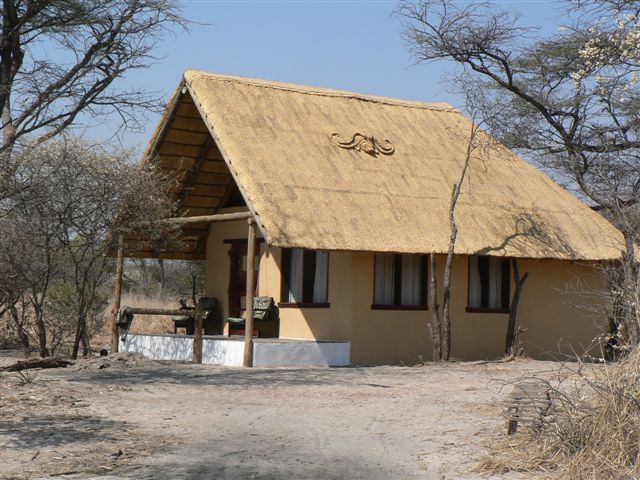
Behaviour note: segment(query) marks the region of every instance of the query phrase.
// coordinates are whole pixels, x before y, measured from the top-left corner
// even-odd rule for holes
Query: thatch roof
[[[448,104],[419,103],[332,90],[227,76],[188,70],[184,75],[184,94],[179,88],[157,130],[147,153],[158,152],[162,168],[173,168],[183,179],[184,212],[189,216],[216,212],[229,196],[235,180],[268,245],[316,249],[416,253],[446,253],[449,241],[448,211],[452,186],[459,179],[471,128],[470,121]],[[597,260],[620,257],[621,234],[607,221],[531,165],[481,133],[482,146],[474,151],[465,185],[455,213],[459,231],[456,253],[506,255],[518,257]],[[355,136],[356,142],[366,136],[377,139],[370,152],[366,141],[360,149],[344,147]],[[207,234],[203,224],[199,238]]]

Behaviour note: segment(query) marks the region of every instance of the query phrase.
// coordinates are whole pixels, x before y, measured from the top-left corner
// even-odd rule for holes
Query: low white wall
[[[253,364],[257,367],[306,366],[350,366],[350,343],[345,341],[321,341],[270,339],[257,339],[254,341]],[[130,334],[120,347],[121,352],[138,352],[154,360],[192,361],[193,355],[193,337],[183,335],[166,335]],[[244,341],[240,338],[216,337],[203,337],[203,364],[229,366],[243,366]]]
[[[208,364],[228,366],[236,366],[240,367],[243,365],[244,351],[244,341],[240,340],[226,338],[224,339],[210,339],[204,338],[203,343],[203,363]]]
[[[254,344],[254,366],[261,367],[302,366],[350,366],[350,343],[345,341],[302,341],[287,340],[271,341],[267,339],[258,339]]]
[[[160,335],[128,334],[125,342],[120,341],[120,351],[125,352],[137,352],[149,358],[157,360],[192,361],[193,352],[193,339],[191,336],[175,335]]]

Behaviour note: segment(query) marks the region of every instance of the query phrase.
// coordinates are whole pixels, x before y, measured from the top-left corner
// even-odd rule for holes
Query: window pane
[[[469,307],[476,308],[505,309],[509,309],[510,293],[509,285],[510,281],[510,265],[509,261],[498,257],[480,256],[482,257],[472,256],[469,260]]]
[[[328,252],[317,251],[316,256],[315,273],[313,291],[313,296],[312,301],[315,303],[327,303],[327,290],[328,268]]]
[[[392,305],[394,298],[394,254],[381,254],[379,255],[375,255],[375,276],[374,303],[378,305]]]
[[[406,254],[401,257],[402,264],[401,285],[401,305],[410,306],[415,306],[420,305],[421,301],[422,280],[421,265],[421,259],[419,255],[406,255]]]
[[[469,259],[469,307],[476,308],[481,308],[482,290],[481,279],[479,265],[478,256],[471,256]]]
[[[508,309],[510,306],[510,280],[511,276],[510,269],[510,262],[508,259],[501,262],[502,270],[502,275],[501,298],[501,305],[503,309]]]
[[[289,284],[289,289],[288,302],[302,302],[302,292],[303,270],[303,251],[300,249],[290,249]]]
[[[489,295],[488,307],[494,309],[500,309],[502,305],[501,295],[502,291],[502,273],[501,258],[490,257],[489,262],[489,283],[488,287]]]

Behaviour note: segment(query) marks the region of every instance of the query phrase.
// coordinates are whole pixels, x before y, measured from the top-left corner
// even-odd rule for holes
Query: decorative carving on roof
[[[352,149],[366,153],[372,156],[377,156],[378,154],[389,155],[394,154],[395,148],[391,142],[386,139],[382,142],[378,141],[375,137],[359,133],[355,133],[349,141],[342,141],[340,134],[334,132],[331,136],[332,142],[341,148],[348,149]]]

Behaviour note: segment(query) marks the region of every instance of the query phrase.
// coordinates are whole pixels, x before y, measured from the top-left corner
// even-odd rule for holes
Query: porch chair
[[[133,314],[129,312],[127,306],[123,305],[119,309],[116,323],[118,330],[119,335],[122,342],[126,341],[134,316]]]
[[[212,297],[203,297],[198,300],[204,305],[202,305],[204,312],[203,321],[204,335],[222,335],[223,329],[222,318],[218,308],[218,302],[216,298]],[[181,310],[188,310],[190,315],[171,316],[174,323],[174,333],[177,333],[177,328],[185,328],[187,335],[193,335],[195,330],[195,319],[193,315],[194,307],[187,307],[184,301],[181,301]]]
[[[176,316],[172,316],[171,319],[174,323],[174,334],[178,334],[177,333],[178,328],[185,328],[185,335],[193,335],[194,331],[194,322],[193,318],[189,315],[178,315]],[[179,310],[184,310],[191,311],[195,308],[187,305],[185,299],[179,299],[180,306]]]
[[[261,338],[277,338],[279,335],[279,310],[272,297],[262,296],[253,297],[254,336]],[[232,317],[226,319],[229,324],[229,336],[234,335],[244,335],[245,331],[245,318],[240,318]],[[242,312],[244,317],[246,312]]]

